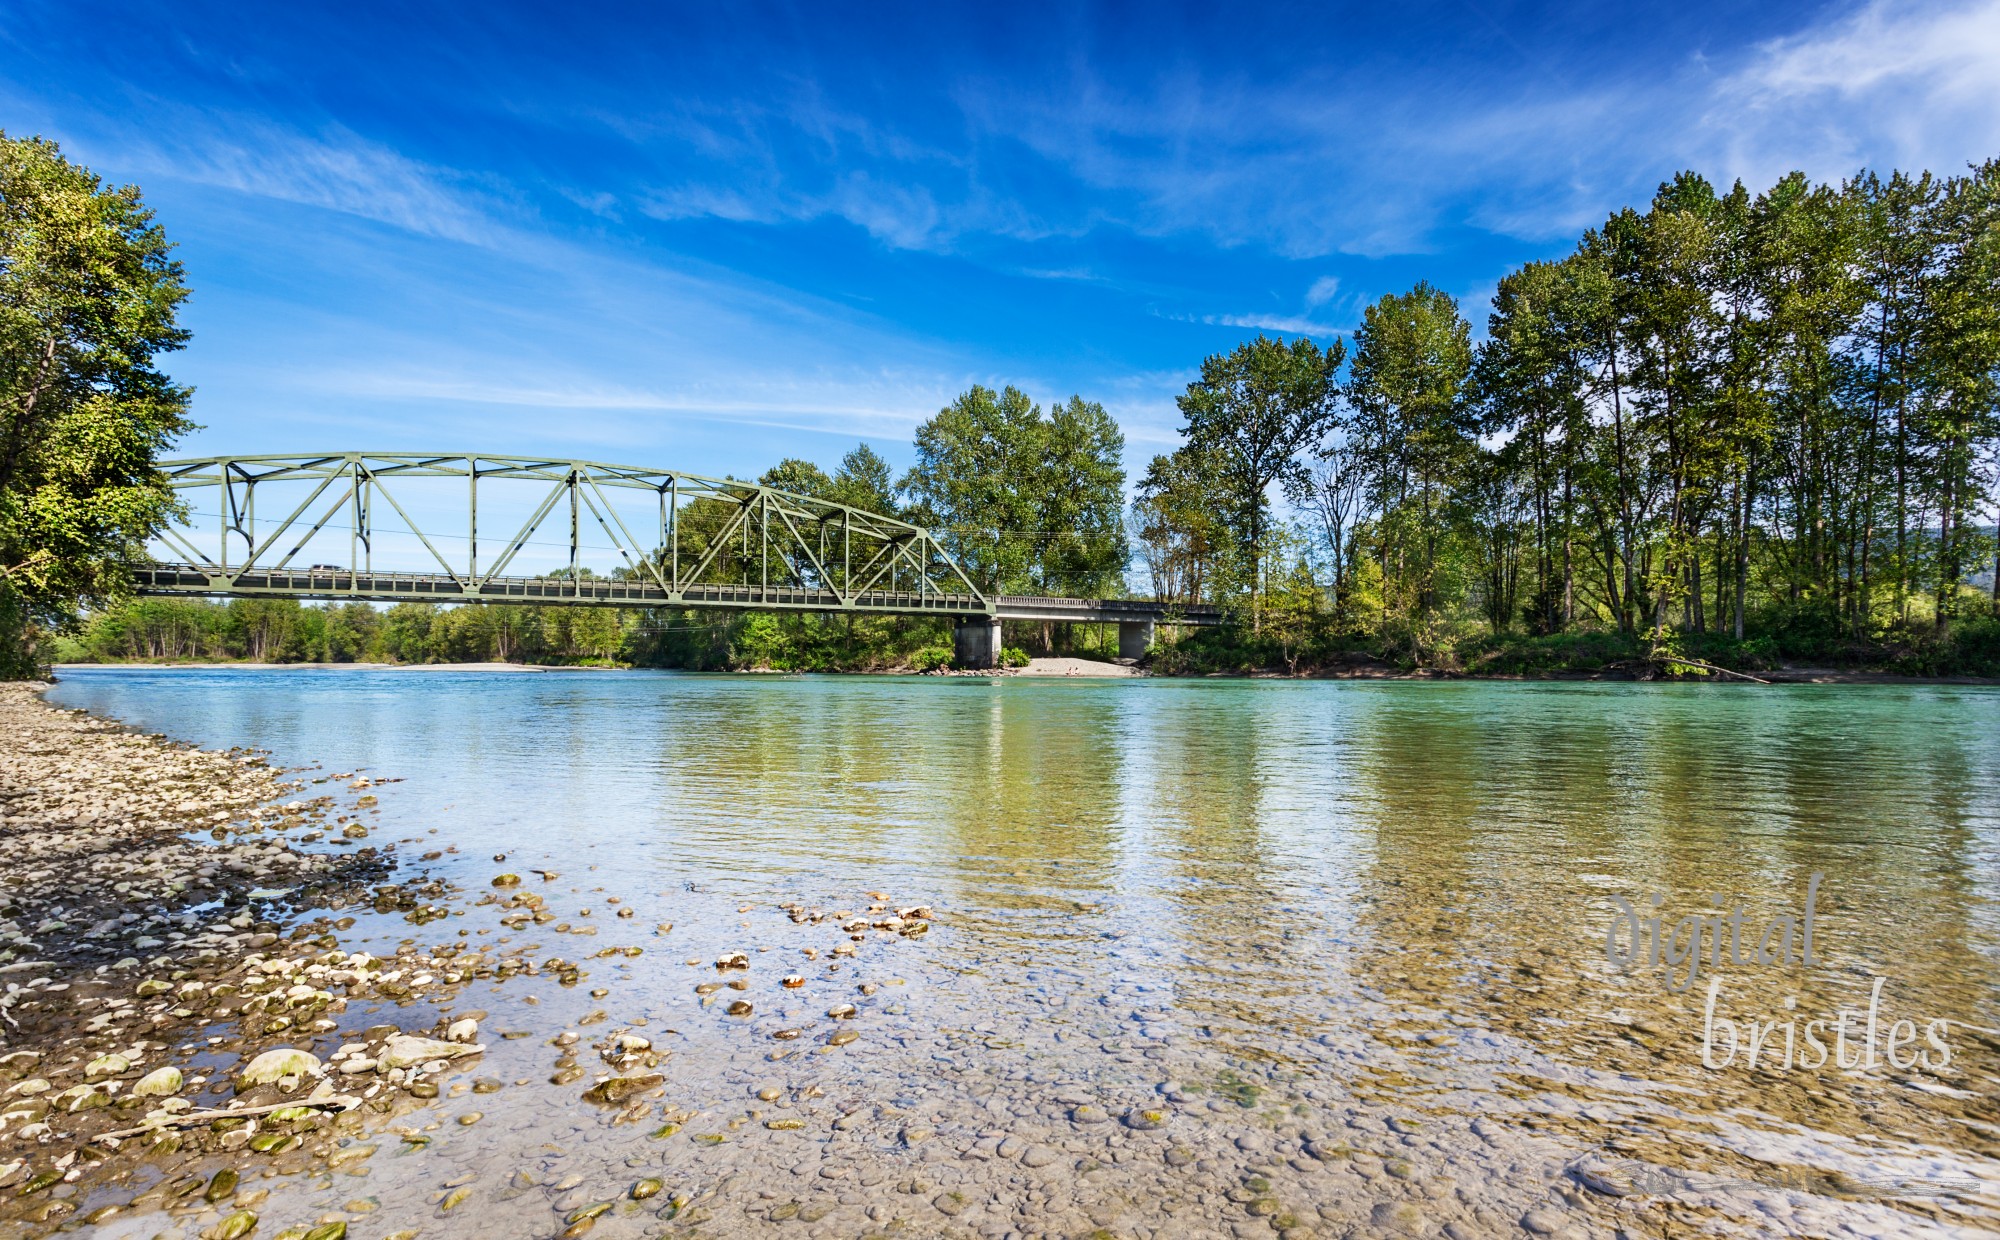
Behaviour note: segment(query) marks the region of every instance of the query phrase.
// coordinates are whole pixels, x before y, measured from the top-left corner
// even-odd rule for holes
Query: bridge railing
[[[131,570],[139,594],[294,598],[333,601],[554,604],[607,606],[770,609],[822,612],[844,610],[912,614],[990,615],[991,603],[977,596],[898,591],[870,591],[845,597],[833,590],[791,586],[690,584],[673,591],[646,580],[601,578],[498,577],[467,584],[447,575],[336,570],[243,570],[224,575],[189,563],[141,566]]]
[[[1057,596],[1031,596],[1005,595],[996,599],[997,613],[1001,619],[1095,622],[1125,620],[1210,626],[1226,623],[1226,610],[1213,605],[1166,603],[1156,600],[1132,599],[1086,599]]]

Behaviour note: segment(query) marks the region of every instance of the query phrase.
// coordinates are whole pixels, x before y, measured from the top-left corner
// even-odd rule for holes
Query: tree
[[[1346,344],[1337,338],[1325,351],[1306,337],[1288,343],[1262,335],[1230,352],[1205,358],[1199,377],[1176,402],[1184,418],[1183,433],[1189,446],[1209,455],[1220,466],[1230,515],[1242,541],[1252,572],[1261,572],[1269,490],[1273,483],[1298,479],[1303,472],[1299,454],[1315,449],[1337,419],[1339,394],[1338,375],[1345,358]]]
[[[127,565],[143,556],[146,540],[173,510],[173,500],[154,462],[175,437],[191,427],[185,416],[191,394],[154,367],[158,355],[183,347],[189,335],[174,318],[187,293],[181,268],[135,186],[106,189],[94,175],[64,159],[55,143],[0,135],[0,676],[26,676],[35,670],[32,630],[73,620],[82,606],[105,603],[126,593]]]
[[[900,485],[917,509],[907,516],[936,530],[940,541],[983,590],[1014,593],[1102,593],[1116,588],[1128,556],[1121,516],[1123,495],[1122,434],[1102,406],[1077,397],[1053,407],[1048,416],[1024,394],[1010,386],[997,393],[976,385],[920,427],[916,437],[917,462]]]
[[[1040,492],[1035,557],[1039,570],[1039,592],[1096,597],[1118,592],[1130,554],[1121,517],[1125,474],[1122,466],[1123,434],[1102,405],[1074,396],[1066,403],[1053,406],[1047,419],[1041,465],[1031,484]]]
[[[1482,412],[1481,430],[1510,434],[1496,465],[1526,491],[1533,517],[1536,588],[1529,601],[1529,627],[1540,633],[1554,632],[1568,625],[1574,617],[1573,551],[1570,516],[1578,455],[1589,439],[1589,413],[1584,396],[1589,380],[1588,354],[1592,329],[1582,264],[1574,260],[1531,263],[1501,279],[1488,322],[1488,340],[1480,346],[1473,370],[1472,393]]]
[[[1149,576],[1154,597],[1168,604],[1196,604],[1233,594],[1239,575],[1235,546],[1222,511],[1225,504],[1220,465],[1211,454],[1186,446],[1171,454],[1155,456],[1142,480],[1130,514],[1133,537]]]
[[[861,443],[843,457],[832,479],[832,484],[824,498],[853,507],[893,517],[897,515],[891,469],[887,462],[865,443]]]
[[[834,482],[814,463],[797,458],[786,458],[777,465],[766,471],[758,478],[759,485],[815,498],[832,498],[829,494]]]
[[[1987,470],[1994,436],[2000,435],[2000,158],[1975,168],[1970,176],[1951,181],[1939,206],[1937,271],[1930,293],[1931,315],[1923,351],[1932,386],[1923,426],[1938,517],[1935,628],[1942,635],[1958,611],[1959,587],[1976,538],[1971,526],[1992,482]]]
[[[1378,513],[1379,552],[1385,576],[1411,590],[1415,615],[1425,617],[1435,608],[1439,543],[1455,513],[1456,489],[1469,478],[1478,454],[1476,414],[1464,391],[1472,363],[1469,325],[1459,314],[1455,300],[1424,282],[1406,294],[1386,296],[1365,311],[1363,324],[1355,333],[1355,356],[1346,394],[1354,409],[1354,428],[1371,463],[1374,480],[1371,498]]]
[[[1292,498],[1308,511],[1316,521],[1326,548],[1327,566],[1332,578],[1328,598],[1330,609],[1338,613],[1348,603],[1347,582],[1363,512],[1367,481],[1365,462],[1356,442],[1349,440],[1325,446],[1313,456],[1304,475],[1292,486]]]

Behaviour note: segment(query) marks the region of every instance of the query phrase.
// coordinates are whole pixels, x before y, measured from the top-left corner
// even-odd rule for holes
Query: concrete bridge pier
[[[954,627],[954,660],[960,667],[988,669],[999,667],[1002,648],[1002,625],[997,617],[981,616],[962,621]]]
[[[1120,659],[1138,660],[1144,658],[1154,639],[1155,633],[1155,622],[1150,619],[1138,620],[1120,620],[1118,626]]]

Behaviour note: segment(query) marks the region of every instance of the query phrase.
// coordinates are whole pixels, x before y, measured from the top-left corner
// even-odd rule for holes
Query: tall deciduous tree
[[[1325,350],[1306,337],[1289,342],[1261,335],[1230,352],[1205,358],[1199,376],[1178,399],[1187,444],[1218,466],[1228,516],[1240,533],[1251,573],[1262,572],[1270,487],[1287,481],[1296,486],[1306,471],[1301,456],[1318,448],[1339,415],[1339,376],[1346,354],[1345,342],[1337,339]]]
[[[1116,590],[1128,556],[1123,520],[1123,435],[1101,405],[1074,397],[1045,414],[1027,396],[1011,386],[997,392],[976,385],[920,427],[916,437],[917,462],[900,486],[918,508],[913,517],[937,528],[941,539],[984,590],[1031,593],[1096,594]]]
[[[1353,408],[1353,427],[1371,461],[1384,576],[1407,585],[1415,615],[1425,616],[1435,607],[1439,547],[1456,515],[1457,488],[1469,480],[1478,454],[1476,411],[1464,392],[1473,360],[1469,325],[1460,315],[1454,299],[1424,282],[1405,294],[1386,296],[1367,309],[1355,337],[1355,357],[1346,393]]]
[[[887,462],[866,443],[861,443],[843,457],[835,473],[825,498],[869,511],[891,516],[897,513],[891,469]]]
[[[92,173],[65,160],[54,143],[0,135],[0,675],[20,676],[34,671],[33,626],[71,619],[79,607],[123,594],[128,563],[142,556],[148,535],[172,510],[172,496],[154,462],[189,424],[185,417],[190,394],[155,367],[156,358],[187,341],[174,316],[188,292],[168,242],[134,187],[106,188]]]
[[[1224,511],[1228,501],[1221,464],[1210,454],[1186,445],[1173,453],[1155,456],[1140,483],[1131,513],[1132,530],[1155,597],[1166,603],[1180,605],[1217,601],[1236,593],[1242,576],[1239,553]]]

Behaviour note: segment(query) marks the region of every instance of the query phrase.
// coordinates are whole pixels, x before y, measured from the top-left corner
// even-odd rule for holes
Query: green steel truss
[[[552,458],[351,452],[310,455],[222,456],[164,462],[162,469],[190,512],[213,514],[218,531],[199,535],[187,524],[163,530],[159,538],[179,560],[134,569],[141,593],[408,601],[560,602],[614,606],[713,607],[880,613],[995,615],[996,607],[924,528],[879,514],[751,483],[655,469]],[[463,479],[463,535],[424,531],[396,496],[407,479]],[[533,488],[539,500],[523,524],[503,540],[481,544],[480,489],[502,484]],[[435,562],[436,570],[374,569],[377,511],[394,514]],[[532,539],[547,542],[567,523],[569,569],[538,576],[509,576],[506,571]],[[612,578],[581,574],[583,540],[593,527],[607,537],[621,562]],[[349,538],[345,566],[294,565],[306,547],[328,532]],[[260,522],[257,490],[272,495],[290,483]],[[635,502],[648,511],[644,521],[627,520]],[[195,544],[213,537],[212,553]]]

